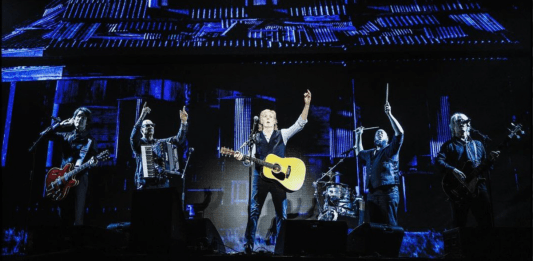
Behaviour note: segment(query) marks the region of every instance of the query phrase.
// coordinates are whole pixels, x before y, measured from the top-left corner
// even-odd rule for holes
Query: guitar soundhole
[[[273,168],[274,171],[276,172],[280,172],[281,170],[281,166],[279,164],[275,164]]]

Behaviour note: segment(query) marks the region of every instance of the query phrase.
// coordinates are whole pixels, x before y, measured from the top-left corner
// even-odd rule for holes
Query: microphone
[[[258,121],[259,123],[259,118],[258,116],[254,116],[254,122],[252,130],[252,134],[256,132]]]
[[[40,133],[39,135],[42,136],[46,135],[47,133],[56,128],[60,125],[61,121],[59,118],[52,116],[51,115],[52,119],[53,119],[57,121],[57,123],[56,123],[51,126],[50,126]]]
[[[194,152],[194,148],[192,147],[190,147],[189,150],[189,155],[193,153]]]
[[[479,135],[485,140],[492,141],[489,137],[490,136],[486,135],[483,134],[479,131],[471,127],[470,126],[470,131]]]

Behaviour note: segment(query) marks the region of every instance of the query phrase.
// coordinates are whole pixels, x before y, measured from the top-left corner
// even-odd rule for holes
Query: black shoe
[[[248,244],[246,244],[244,248],[244,250],[245,254],[250,255],[252,254],[253,250],[252,246]]]

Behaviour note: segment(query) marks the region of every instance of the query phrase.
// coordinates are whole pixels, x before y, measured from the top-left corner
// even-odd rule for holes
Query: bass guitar
[[[259,159],[245,155],[244,155],[244,160],[249,160],[264,167],[261,173],[261,177],[262,177],[269,181],[275,181],[279,184],[286,190],[289,192],[294,192],[299,190],[302,186],[305,179],[306,167],[303,161],[297,158],[282,158],[273,154],[268,154],[264,161]],[[220,151],[221,154],[227,156],[234,156],[235,152],[228,148],[223,147]]]
[[[53,201],[60,201],[64,199],[68,194],[71,188],[76,186],[79,184],[79,180],[76,179],[76,175],[86,169],[92,166],[90,161],[75,168],[74,164],[70,163],[66,164],[63,168],[53,168],[49,170],[45,178],[45,183],[46,187],[45,192],[45,196]],[[104,161],[108,159],[110,155],[107,149],[96,156],[97,161]]]
[[[478,166],[477,167],[467,166],[468,165],[473,165],[469,162],[461,169],[465,174],[467,178],[462,178],[459,174],[452,171],[446,172],[442,180],[442,186],[445,193],[451,201],[458,201],[478,196],[478,183],[485,179],[480,175],[494,163],[494,159],[487,159]],[[514,137],[520,138],[517,133],[524,133],[521,129],[523,125],[519,124],[516,125],[512,124],[513,129],[509,129],[509,134],[496,150],[501,151],[508,143]]]

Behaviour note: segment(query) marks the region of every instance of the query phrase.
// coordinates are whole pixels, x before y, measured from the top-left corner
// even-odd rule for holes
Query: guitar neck
[[[244,156],[244,159],[247,160],[253,161],[255,163],[260,165],[265,166],[272,169],[274,168],[274,164],[269,163],[263,160],[258,159],[250,156]]]
[[[487,155],[486,158],[487,159],[471,172],[472,175],[477,177],[480,173],[484,171],[491,166],[491,165],[495,160],[491,158],[490,159],[491,155]],[[499,151],[503,150],[511,139],[510,137],[507,137],[498,145],[496,150]],[[484,152],[487,153],[487,151]]]
[[[91,167],[90,166],[89,162],[87,162],[83,164],[71,171],[64,175],[67,180],[69,179],[73,176],[81,172],[89,167]]]

